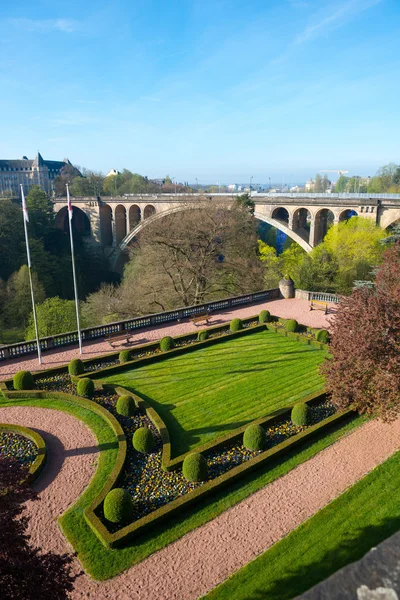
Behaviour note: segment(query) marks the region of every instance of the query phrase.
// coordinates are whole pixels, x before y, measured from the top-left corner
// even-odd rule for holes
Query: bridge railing
[[[222,311],[244,305],[248,305],[262,301],[269,301],[280,297],[279,289],[270,289],[244,295],[217,300],[198,305],[134,318],[89,328],[81,329],[82,340],[87,341],[99,339],[113,333],[122,333],[171,322],[176,322],[199,313]],[[37,352],[37,345],[34,339],[29,341],[0,346],[0,362],[9,359],[17,358]],[[66,333],[40,338],[40,346],[42,351],[78,344],[78,331]]]

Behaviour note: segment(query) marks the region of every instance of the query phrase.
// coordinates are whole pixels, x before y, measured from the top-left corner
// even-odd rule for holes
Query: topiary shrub
[[[30,390],[34,388],[34,380],[32,375],[30,371],[18,371],[13,377],[13,385],[15,390]]]
[[[129,395],[123,395],[118,398],[116,405],[116,410],[118,414],[127,417],[133,416],[136,412],[136,407],[135,402],[133,397]]]
[[[146,427],[139,427],[134,433],[132,440],[133,447],[139,452],[147,454],[150,453],[154,446],[155,441],[151,430]]]
[[[294,319],[288,319],[285,323],[285,328],[287,332],[296,332],[298,328],[298,322]]]
[[[291,419],[293,424],[299,426],[304,426],[308,424],[310,411],[309,406],[305,403],[298,403],[292,408],[291,415]]]
[[[128,362],[132,360],[131,352],[132,351],[124,349],[126,350],[122,350],[119,354],[119,361],[120,363],[124,363]]]
[[[322,329],[317,332],[316,337],[317,341],[318,341],[324,344],[328,344],[330,340],[330,335],[328,331],[324,329]]]
[[[244,432],[243,439],[243,444],[247,449],[255,451],[262,450],[266,447],[267,437],[265,430],[261,426],[256,424],[253,424],[248,426]]]
[[[259,323],[261,324],[265,323],[270,322],[271,318],[270,312],[267,310],[262,310],[259,315]]]
[[[94,383],[92,379],[87,378],[83,378],[78,380],[77,387],[77,393],[80,397],[81,396],[89,398],[89,399],[93,397],[95,389]]]
[[[73,376],[75,376],[80,375],[84,373],[84,364],[81,359],[74,359],[69,362],[68,367],[68,373]]]
[[[243,325],[242,320],[238,318],[234,318],[230,323],[230,331],[232,332],[236,332],[242,329],[243,327]]]
[[[164,352],[166,352],[174,348],[174,341],[172,337],[168,336],[166,336],[162,338],[160,342],[160,349]]]
[[[124,488],[115,488],[106,495],[103,508],[105,518],[112,523],[125,523],[133,518],[133,503],[130,495]]]
[[[198,332],[198,336],[197,337],[198,341],[204,341],[208,339],[209,335],[208,331],[206,330],[202,330]]]
[[[194,452],[185,457],[182,467],[182,472],[187,481],[194,482],[200,481],[204,481],[207,479],[208,469],[206,460],[201,453]]]

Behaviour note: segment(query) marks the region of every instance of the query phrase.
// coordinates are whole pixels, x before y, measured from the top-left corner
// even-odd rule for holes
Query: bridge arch
[[[113,241],[112,222],[113,217],[112,214],[112,210],[110,206],[104,203],[100,208],[101,240],[104,246],[112,246]]]
[[[306,207],[302,207],[295,210],[293,214],[292,221],[292,230],[305,240],[308,244],[310,240],[310,229],[312,217],[311,213]]]
[[[353,209],[344,209],[339,215],[339,219],[340,223],[342,221],[348,220],[352,217],[354,216],[358,216],[358,212]]]
[[[129,231],[133,229],[133,228],[137,226],[141,219],[141,210],[139,206],[136,204],[134,204],[129,207]]]
[[[143,212],[143,218],[146,219],[150,218],[152,216],[156,213],[156,210],[154,206],[150,204],[148,205],[146,205]]]
[[[127,232],[126,229],[126,207],[120,204],[116,206],[115,211],[115,226],[116,240],[116,244],[119,245],[125,237]]]
[[[316,213],[314,217],[314,245],[318,245],[321,241],[322,242],[330,226],[334,223],[335,219],[335,215],[332,210],[323,208]]]
[[[288,225],[289,223],[290,218],[290,214],[288,210],[286,208],[282,207],[276,207],[272,212],[272,213],[271,217],[276,220],[283,223]]]
[[[87,236],[91,235],[91,229],[90,220],[86,213],[78,207],[73,205],[73,209],[72,224],[73,230],[77,231],[81,235]],[[65,206],[59,210],[55,217],[55,223],[56,227],[60,229],[66,233],[69,231],[69,218],[68,211],[66,206]]]

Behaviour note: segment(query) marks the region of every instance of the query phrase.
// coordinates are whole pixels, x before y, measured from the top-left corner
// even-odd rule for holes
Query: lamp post
[[[171,180],[173,183],[174,181],[175,189],[175,196],[177,192],[176,189],[177,191],[177,186],[176,177],[172,177]]]
[[[250,184],[249,189],[250,195],[251,197],[252,183],[253,175],[252,177],[251,175],[250,180]]]
[[[195,178],[197,190],[198,193],[199,191],[199,189],[198,180],[199,179]]]

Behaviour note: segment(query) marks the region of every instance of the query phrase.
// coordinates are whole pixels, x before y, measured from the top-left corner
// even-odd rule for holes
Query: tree
[[[62,168],[58,176],[54,180],[54,191],[57,196],[66,196],[66,184],[71,185],[74,178],[81,176],[81,174],[78,168],[72,165],[67,163]]]
[[[19,268],[24,258],[25,248],[22,210],[20,206],[11,202],[11,200],[1,198],[0,204],[0,277],[5,280],[15,271]]]
[[[343,193],[347,191],[347,187],[349,179],[349,178],[343,175],[340,175],[335,185],[335,192],[338,193]]]
[[[85,302],[82,306],[82,315],[88,327],[107,323],[118,320],[119,313],[121,309],[121,288],[114,285],[103,283],[98,290],[87,297]]]
[[[249,193],[245,193],[241,195],[236,197],[236,202],[240,208],[241,207],[242,207],[246,209],[250,212],[250,214],[254,215],[255,207],[255,203],[252,199],[251,195]]]
[[[332,357],[323,367],[328,389],[332,396],[333,401],[340,409],[352,406],[361,413],[371,416],[378,416],[387,421],[395,419],[400,414],[400,245],[398,244],[385,251],[383,262],[377,274],[374,288],[364,287],[353,291],[350,296],[341,300],[333,323],[330,350]]]
[[[322,190],[325,194],[329,188],[330,184],[330,182],[328,178],[327,174],[325,174],[322,181]]]
[[[33,600],[62,600],[69,597],[69,593],[73,590],[73,584],[78,575],[72,575],[72,556],[65,554],[61,555],[48,552],[44,553],[30,545],[27,530],[29,519],[24,512],[26,501],[38,501],[37,493],[26,483],[26,470],[16,462],[0,457],[0,586],[2,598]]]
[[[77,327],[75,302],[71,300],[64,300],[57,297],[52,297],[37,305],[37,317],[39,333],[39,337],[44,337],[72,331],[76,331]],[[35,332],[33,314],[31,314],[26,332],[26,340],[35,339]],[[82,326],[85,324],[82,321]]]
[[[121,304],[124,315],[142,314],[202,303],[222,296],[254,291],[263,287],[262,266],[258,258],[256,224],[254,219],[247,209],[235,205],[231,209],[212,203],[205,203],[201,207],[193,208],[189,207],[180,213],[166,216],[162,219],[156,220],[144,229],[124,273],[121,294]]]
[[[265,269],[264,276],[265,287],[268,289],[272,289],[277,287],[283,274],[283,262],[281,258],[276,255],[276,250],[272,247],[260,240],[259,239],[258,244],[260,259],[263,264]]]
[[[9,327],[21,326],[26,327],[32,310],[32,304],[30,283],[28,267],[24,265],[8,279],[6,290],[6,297],[4,313],[6,318],[6,322]],[[35,300],[38,303],[43,302],[46,296],[43,285],[40,282],[36,273],[32,271],[32,278]]]
[[[322,178],[320,174],[318,173],[316,176],[315,180],[314,189],[313,188],[314,193],[320,193],[324,191],[323,188]]]
[[[30,235],[42,240],[47,236],[54,227],[54,223],[55,217],[53,204],[45,192],[38,186],[33,186],[30,190],[26,198],[26,203],[29,216],[28,231]]]

